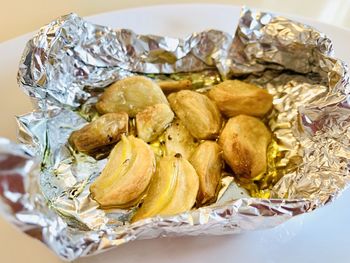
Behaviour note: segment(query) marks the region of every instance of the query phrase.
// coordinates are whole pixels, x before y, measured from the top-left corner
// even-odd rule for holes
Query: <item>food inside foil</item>
[[[174,111],[176,115],[193,137],[199,139],[215,139],[219,134],[220,128],[221,130],[222,121],[220,113],[215,103],[211,101],[208,97],[202,94],[198,93],[194,91],[185,90],[179,92],[170,94],[168,97],[171,107]]]
[[[262,117],[267,114],[272,107],[272,103],[273,97],[265,90],[258,87],[254,85],[237,80],[226,80],[210,89],[208,95],[218,106],[220,110],[224,115],[228,117],[232,117],[240,114],[254,116],[258,117]]]
[[[112,113],[106,114],[94,120],[90,123],[86,125],[82,128],[76,131],[72,132],[68,140],[72,147],[76,149],[77,151],[91,155],[99,155],[104,153],[107,148],[119,141],[122,135],[123,134],[128,132],[128,125],[129,119],[128,115],[124,112],[119,112],[117,113]]]
[[[167,100],[160,87],[155,83],[148,78],[139,76],[135,76],[121,80],[108,87],[104,93],[100,96],[96,106],[97,111],[102,114],[112,112],[126,112],[130,117],[134,117],[137,113],[149,106],[152,106],[156,104],[161,103],[168,104]]]
[[[173,156],[177,153],[180,153],[185,159],[189,159],[194,151],[198,144],[198,140],[192,136],[183,124],[176,118],[165,131],[164,136],[159,138],[159,141],[152,143],[152,147],[156,150],[158,156],[164,155],[167,156]]]
[[[147,107],[146,109],[138,113],[135,118],[136,129],[137,131],[137,136],[142,139],[146,142],[151,142],[157,139],[161,135],[174,119],[174,113],[167,104],[157,104]]]
[[[223,187],[220,185],[220,181],[223,170],[223,166],[222,153],[221,147],[215,142],[206,140],[201,143],[195,150],[191,156],[189,160],[192,165],[197,173],[199,180],[199,187],[197,195],[197,204],[202,205],[208,202],[212,202],[215,198],[218,191],[218,187]]]
[[[157,215],[164,216],[176,215],[176,214],[185,212],[191,209],[195,202],[199,186],[199,179],[195,170],[191,164],[179,154],[175,154],[174,156],[168,156],[163,158],[158,162],[156,174],[154,176],[151,182],[148,192],[140,209],[136,211],[136,212],[132,219],[133,222],[144,218],[153,217]]]
[[[107,163],[99,177],[91,184],[90,189],[93,198],[103,207],[129,207],[138,202],[140,198],[145,192],[152,177],[155,171],[155,157],[150,147],[143,141],[131,135],[127,137],[123,135],[122,140],[115,146],[110,155]]]
[[[346,65],[332,56],[332,41],[326,36],[312,27],[271,14],[243,8],[236,32],[232,34],[213,29],[193,34],[183,39],[150,35],[139,35],[127,29],[114,29],[90,23],[74,14],[61,17],[41,29],[27,44],[21,60],[18,75],[18,83],[36,103],[36,110],[18,118],[20,146],[0,139],[0,211],[25,232],[42,240],[61,257],[68,260],[97,253],[133,240],[167,236],[238,233],[275,226],[298,214],[309,212],[334,200],[349,184],[349,132],[350,128],[349,79]]]
[[[87,153],[92,149],[99,156],[105,153],[104,147],[99,154],[98,148],[117,143],[108,157],[108,161],[101,173],[91,184],[90,191],[94,200],[103,208],[117,207],[122,208],[131,208],[138,204],[133,220],[159,215],[170,216],[189,210],[194,206],[197,195],[197,207],[215,200],[221,186],[220,179],[225,167],[221,155],[233,171],[232,176],[236,176],[238,182],[240,177],[253,178],[257,177],[264,178],[267,168],[267,149],[271,139],[271,133],[262,121],[252,116],[263,116],[272,108],[272,95],[255,85],[236,80],[225,81],[208,89],[215,99],[214,101],[205,95],[193,90],[183,90],[169,93],[168,98],[170,106],[158,84],[144,77],[132,76],[116,82],[100,95],[95,106],[99,113],[104,114],[70,135],[69,142],[78,152]],[[158,150],[152,141],[158,141],[165,137],[167,127],[182,124],[185,131],[201,141],[192,153],[182,156],[181,143],[182,134],[167,135],[169,142],[173,140],[174,150],[170,154],[162,150],[164,142],[158,142]],[[137,138],[128,134],[128,112],[131,119],[130,123],[136,123]],[[229,116],[242,114],[225,120],[222,119],[220,111],[226,114],[229,107]],[[153,90],[157,95],[162,101],[154,99]],[[145,143],[153,144],[154,151]],[[224,99],[226,108],[220,106]],[[191,142],[183,146],[187,147],[191,146]],[[109,110],[101,110],[102,104],[104,108]],[[177,120],[172,123],[175,115]],[[158,157],[157,163],[154,156]]]
[[[224,158],[236,175],[249,178],[253,178],[258,176],[263,177],[267,169],[267,148],[271,141],[271,133],[261,120],[257,119],[257,118],[245,115],[239,115],[229,119],[220,136],[219,143],[223,150],[223,154]]]

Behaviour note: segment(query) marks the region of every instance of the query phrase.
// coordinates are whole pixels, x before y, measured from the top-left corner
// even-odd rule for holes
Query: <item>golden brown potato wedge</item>
[[[119,141],[122,135],[123,134],[128,132],[128,115],[124,112],[119,113],[112,113],[104,115],[98,118],[90,123],[86,125],[82,128],[72,133],[69,138],[69,142],[77,151],[88,154],[92,155],[99,151],[107,146],[112,145]]]
[[[216,104],[221,112],[227,117],[231,117],[242,114],[247,115],[253,116],[260,117],[264,116],[272,107],[272,103],[273,97],[265,90],[255,85],[247,83],[237,80],[227,80],[215,86],[209,91],[208,95]]]
[[[188,130],[195,138],[202,139],[211,139],[216,138],[221,128],[222,122],[221,116],[219,111],[215,104],[206,96],[194,91],[184,90],[179,92],[170,94],[168,97],[171,107],[182,122]]]
[[[155,82],[148,78],[141,76],[132,76],[116,82],[106,89],[100,97],[96,105],[98,112],[102,114],[113,112],[118,112],[123,111],[128,113],[130,117],[134,117],[137,113],[145,109],[146,107],[161,103],[168,104],[168,102],[162,90]]]
[[[159,86],[160,86],[164,93],[168,94],[174,92],[190,89],[192,88],[192,82],[189,80],[181,80],[177,81],[173,80],[169,80],[167,81],[161,81],[157,82]]]
[[[197,139],[194,138],[185,127],[179,120],[175,120],[166,130],[164,134],[164,156],[173,156],[178,153],[185,159],[189,159],[194,150],[198,144]]]
[[[197,197],[197,204],[201,205],[213,200],[215,198],[218,186],[220,181],[222,170],[223,164],[222,155],[222,151],[220,147],[216,142],[210,141],[204,141],[198,146],[192,155],[189,161],[195,169],[199,177],[199,191]]]
[[[222,148],[225,161],[227,162],[237,176],[242,176],[248,178],[253,178],[265,172],[267,167],[267,148],[271,140],[271,133],[267,128],[262,121],[254,117],[243,115],[239,115],[228,120],[219,138],[219,144]]]
[[[140,112],[136,116],[136,125],[137,133],[138,137],[142,139],[146,142],[150,142],[154,140],[162,134],[172,121],[174,117],[174,114],[170,108],[167,104],[155,104],[157,105],[150,106]]]
[[[156,172],[151,182],[148,192],[140,209],[136,213],[132,219],[133,222],[146,218],[158,215],[167,216],[173,215],[190,210],[194,205],[199,186],[199,180],[195,170],[190,163],[178,154],[175,156],[170,156],[162,158],[158,163]]]
[[[123,135],[122,140],[115,146],[110,155],[107,163],[104,169],[98,178],[91,184],[90,189],[93,198],[99,203],[101,207],[120,207],[125,208],[136,204],[145,192],[155,171],[156,165],[155,157],[153,152],[147,144],[140,139],[130,136],[127,137]]]

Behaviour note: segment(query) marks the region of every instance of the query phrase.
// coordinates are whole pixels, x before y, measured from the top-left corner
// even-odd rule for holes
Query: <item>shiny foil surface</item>
[[[219,235],[273,227],[298,214],[309,212],[331,201],[349,184],[350,132],[349,78],[346,65],[332,56],[332,42],[324,34],[309,26],[267,13],[257,12],[243,7],[237,30],[233,35],[215,29],[193,34],[184,39],[147,35],[139,35],[127,29],[114,29],[89,23],[74,14],[61,17],[41,29],[27,44],[20,63],[18,75],[18,83],[37,104],[36,110],[18,118],[20,144],[14,144],[5,139],[0,139],[0,212],[27,234],[43,241],[63,259],[70,260],[100,252],[136,239],[145,239],[167,236],[210,234]],[[222,188],[215,204],[170,217],[155,217],[129,224],[129,217],[133,209],[127,210],[118,209],[102,210],[90,196],[89,185],[99,175],[107,159],[96,160],[91,157],[73,152],[67,142],[69,134],[94,118],[95,114],[91,108],[104,88],[113,82],[133,74],[142,74],[157,79],[174,79],[191,78],[195,89],[204,91],[225,78],[237,78],[260,85],[273,95],[274,110],[266,120],[273,134],[273,143],[269,146],[267,175],[252,182],[237,182],[229,175],[222,177]]]

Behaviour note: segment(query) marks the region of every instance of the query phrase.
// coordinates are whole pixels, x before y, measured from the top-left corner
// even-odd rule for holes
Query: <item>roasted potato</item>
[[[185,126],[192,135],[193,136],[198,139],[214,139],[218,135],[221,128],[222,123],[222,119],[219,111],[215,104],[206,96],[194,91],[184,90],[179,92],[170,94],[168,97],[171,107],[175,113]]]
[[[142,139],[146,142],[150,142],[154,140],[163,133],[166,128],[167,128],[174,118],[174,114],[170,108],[167,104],[155,104],[157,105],[150,106],[140,112],[136,116],[136,122],[137,136]]]
[[[197,147],[189,160],[195,169],[199,177],[199,189],[197,197],[197,204],[201,205],[213,200],[215,198],[218,186],[220,182],[223,164],[221,147],[215,142],[211,141],[204,141]]]
[[[179,154],[165,157],[159,161],[155,175],[152,180],[146,197],[140,209],[136,213],[131,221],[136,221],[142,219],[158,215],[169,216],[190,210],[193,206],[195,202],[199,186],[199,180],[195,170],[190,163]]]
[[[82,128],[76,131],[72,132],[68,140],[72,147],[78,151],[86,154],[93,155],[100,151],[104,151],[106,147],[113,145],[118,142],[123,134],[128,132],[128,116],[124,111],[119,113],[110,113],[102,116],[93,121]]]
[[[173,156],[178,153],[185,159],[189,159],[191,155],[196,147],[198,143],[197,139],[194,138],[185,127],[179,120],[175,120],[166,130],[164,134],[164,156]]]
[[[263,117],[272,107],[272,103],[273,97],[265,90],[255,85],[247,83],[237,80],[227,80],[215,86],[209,91],[208,96],[215,102],[222,114],[227,117],[231,117],[242,114],[247,115],[259,117]]]
[[[225,160],[237,176],[241,176],[247,178],[253,178],[265,172],[267,167],[267,148],[271,140],[271,133],[262,121],[254,117],[243,115],[239,115],[228,120],[219,138],[219,144],[223,150],[223,155]]]
[[[161,103],[168,104],[168,102],[162,90],[155,82],[148,78],[141,76],[132,76],[116,82],[106,89],[100,97],[96,105],[98,112],[102,114],[113,112],[119,112],[123,111],[129,114],[130,117],[134,117],[139,112],[145,109],[146,107]]]
[[[126,208],[136,204],[145,192],[155,171],[156,165],[155,157],[153,152],[147,144],[140,139],[130,136],[127,137],[123,135],[122,140],[115,146],[110,155],[107,163],[104,169],[97,179],[91,184],[90,189],[93,198],[99,203],[101,207],[117,207]]]

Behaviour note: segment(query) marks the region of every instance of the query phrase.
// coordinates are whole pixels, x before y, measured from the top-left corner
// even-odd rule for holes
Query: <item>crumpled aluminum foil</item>
[[[133,240],[166,236],[237,233],[276,226],[294,216],[311,211],[333,200],[349,184],[350,132],[349,78],[345,64],[332,57],[332,42],[325,35],[306,25],[267,13],[253,11],[243,8],[235,36],[215,30],[195,33],[184,39],[135,34],[127,29],[114,30],[103,26],[90,24],[74,14],[61,17],[41,29],[27,44],[19,66],[18,81],[25,92],[36,101],[38,110],[18,118],[20,146],[0,138],[0,212],[26,233],[41,240],[64,259],[69,260],[96,253]],[[236,77],[259,84],[274,95],[274,111],[268,120],[279,150],[278,160],[273,164],[284,174],[274,177],[273,187],[269,189],[270,199],[252,198],[243,193],[232,180],[224,182],[225,188],[215,204],[171,217],[157,217],[129,224],[128,219],[129,211],[121,210],[102,211],[89,195],[88,185],[100,172],[106,161],[72,153],[66,142],[70,133],[84,125],[87,121],[80,110],[96,101],[96,96],[104,87],[117,80],[136,73],[154,76],[174,73],[174,78],[187,72],[203,72],[203,87],[210,86],[221,77],[215,71],[219,72],[222,79]]]

